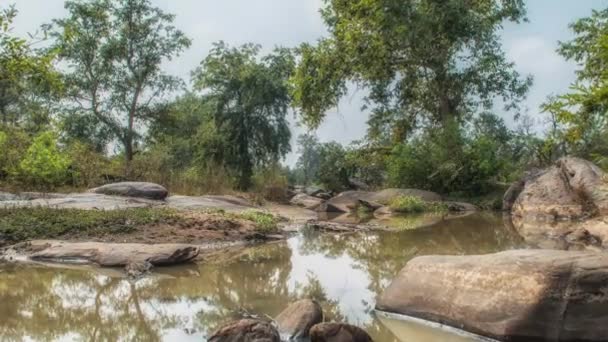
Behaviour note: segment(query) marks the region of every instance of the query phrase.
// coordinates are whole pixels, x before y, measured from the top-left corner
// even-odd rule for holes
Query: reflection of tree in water
[[[204,336],[226,320],[241,316],[246,312],[274,317],[291,302],[303,298],[312,298],[320,301],[328,320],[345,321],[345,313],[341,311],[339,299],[329,297],[323,284],[313,272],[290,289],[292,251],[286,243],[251,248],[220,257],[204,264],[158,270],[165,275],[133,282],[88,271],[16,266],[4,267],[0,271],[0,341],[21,341],[26,335],[38,340],[54,340],[71,333],[83,340],[110,340],[157,341],[170,329]],[[515,234],[503,228],[499,218],[491,215],[476,215],[465,218],[446,221],[438,226],[394,233],[380,232],[364,234],[335,235],[308,233],[299,239],[298,252],[305,254],[321,254],[331,258],[347,255],[356,261],[356,266],[369,276],[369,291],[380,293],[397,272],[414,256],[432,254],[466,254],[489,253],[521,245],[521,241]],[[365,328],[377,341],[394,341],[394,337],[375,320],[369,320]],[[363,302],[364,315],[372,316],[374,303]]]

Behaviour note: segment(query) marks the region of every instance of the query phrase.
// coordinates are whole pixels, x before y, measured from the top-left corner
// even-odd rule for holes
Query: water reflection
[[[348,322],[364,327],[376,341],[416,341],[406,336],[397,337],[376,318],[373,311],[376,296],[386,287],[394,275],[414,256],[430,254],[474,254],[495,252],[520,246],[522,242],[515,233],[503,227],[501,218],[487,213],[445,221],[425,228],[396,232],[381,232],[344,235],[331,235],[306,232],[285,242],[229,253],[202,265],[164,269],[162,274],[133,283],[109,274],[73,269],[53,269],[29,266],[7,266],[0,268],[0,341],[21,341],[27,338],[42,341],[94,340],[99,341],[201,341],[222,322],[248,314],[275,316],[292,301],[306,296],[320,300],[328,319]]]

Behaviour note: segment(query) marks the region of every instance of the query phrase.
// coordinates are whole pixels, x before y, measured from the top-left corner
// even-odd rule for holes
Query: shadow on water
[[[328,320],[345,321],[365,328],[376,341],[419,341],[413,336],[395,336],[374,314],[375,299],[389,283],[395,274],[414,256],[433,254],[481,254],[516,248],[523,244],[518,235],[503,226],[500,216],[483,213],[466,217],[439,221],[423,228],[342,235],[303,233],[283,243],[267,245],[221,255],[206,264],[163,269],[158,275],[135,282],[87,270],[53,269],[30,266],[7,266],[0,268],[0,341],[21,341],[27,336],[34,340],[69,340],[200,341],[223,322],[250,314],[274,317],[292,301],[309,296],[321,302]],[[437,339],[427,341],[445,341],[437,334]]]

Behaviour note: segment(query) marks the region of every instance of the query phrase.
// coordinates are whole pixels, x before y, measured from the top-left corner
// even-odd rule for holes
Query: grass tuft
[[[391,210],[397,213],[417,213],[432,212],[436,213],[447,212],[448,208],[446,204],[438,202],[427,202],[416,196],[399,196],[391,201],[389,204]]]

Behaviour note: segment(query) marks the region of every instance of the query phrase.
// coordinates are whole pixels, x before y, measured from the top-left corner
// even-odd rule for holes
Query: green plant
[[[179,223],[182,219],[174,210],[168,209],[139,208],[107,211],[68,209],[60,209],[44,207],[30,207],[26,208],[0,208],[0,245],[4,243],[13,243],[30,239],[38,239],[57,238],[68,235],[86,234],[88,236],[99,236],[132,232],[141,226],[164,223]]]
[[[427,202],[416,196],[400,196],[390,201],[389,206],[392,211],[399,213],[412,213],[435,212],[443,212],[448,211],[448,207],[444,203],[436,202]]]
[[[28,148],[19,164],[19,177],[28,184],[41,187],[45,189],[49,189],[62,183],[67,179],[67,172],[71,162],[68,156],[59,151],[55,135],[53,132],[44,132],[34,138],[31,146]]]
[[[248,210],[238,215],[240,218],[254,222],[256,226],[256,231],[264,233],[272,233],[278,231],[278,222],[277,218],[273,215],[269,213],[262,212],[254,210]]]

